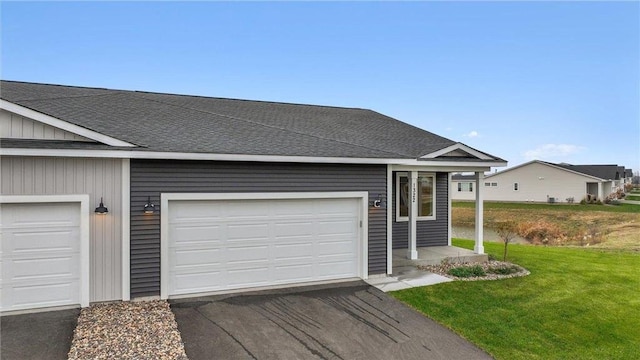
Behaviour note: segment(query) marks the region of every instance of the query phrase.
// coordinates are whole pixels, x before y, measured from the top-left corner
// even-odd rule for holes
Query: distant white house
[[[500,172],[485,175],[481,185],[484,199],[490,201],[541,202],[579,202],[589,194],[597,199],[604,200],[606,196],[624,186],[627,176],[631,171],[617,165],[584,165],[556,164],[538,160],[534,160]],[[457,174],[452,176],[452,200],[474,200],[478,185],[474,175]]]
[[[452,177],[451,187],[452,195],[452,200],[475,200],[476,192],[476,180],[475,175],[458,174],[454,174]]]

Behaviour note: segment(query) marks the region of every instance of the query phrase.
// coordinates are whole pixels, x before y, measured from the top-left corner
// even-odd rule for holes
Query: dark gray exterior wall
[[[448,173],[442,173],[436,173],[436,220],[417,221],[417,233],[416,235],[418,247],[437,246],[448,246]],[[392,223],[393,248],[408,248],[408,221],[400,222],[396,222],[396,203],[395,199],[396,195],[395,187],[396,177],[396,172],[393,175],[393,199],[392,204],[393,208]]]
[[[136,297],[160,295],[160,219],[160,193],[177,192],[195,193],[266,192],[355,191],[369,191],[370,201],[381,195],[385,200],[386,190],[386,165],[263,163],[199,161],[139,160],[131,159],[131,296]],[[386,273],[386,213],[384,208],[374,209],[370,207],[369,211],[368,238],[368,264],[369,274]],[[153,215],[144,215],[142,211],[149,196],[159,210]]]

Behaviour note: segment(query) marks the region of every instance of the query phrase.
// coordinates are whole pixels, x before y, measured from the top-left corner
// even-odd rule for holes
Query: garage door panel
[[[40,258],[17,260],[12,261],[11,265],[12,273],[12,278],[7,280],[16,281],[20,281],[34,278],[39,279],[49,279],[59,277],[67,277],[70,279],[74,278],[79,272],[79,264],[75,264],[73,257],[69,256],[62,257]]]
[[[303,242],[301,243],[296,243],[278,244],[274,245],[274,251],[273,256],[275,260],[297,259],[301,258],[308,259],[312,259],[314,254],[314,247],[313,243],[309,242]]]
[[[224,229],[220,225],[212,224],[214,225],[209,224],[205,225],[200,225],[178,226],[171,227],[170,236],[174,239],[176,243],[199,242],[206,242],[218,240],[222,238]]]
[[[229,247],[226,252],[226,256],[225,257],[228,264],[239,263],[249,263],[257,261],[261,262],[266,261],[265,256],[269,249],[268,245],[249,246],[245,246],[237,245],[237,247]]]
[[[169,226],[169,267],[168,294],[172,295],[238,289],[254,287],[357,277],[359,272],[358,256],[360,234],[359,223],[360,199],[287,199],[265,200],[225,200],[195,201],[199,213],[198,228],[192,229],[193,219],[183,214],[193,200],[169,200],[168,222]],[[207,226],[218,229],[215,237],[207,236]],[[221,216],[208,216],[209,211]],[[211,219],[209,223],[201,221],[205,218]]]
[[[221,249],[217,248],[204,249],[199,247],[194,249],[184,250],[174,250],[174,256],[172,256],[174,266],[180,267],[181,266],[188,266],[208,263],[212,264],[219,263],[224,260],[224,255],[225,255]]]
[[[326,277],[348,277],[352,276],[353,272],[353,259],[345,259],[325,258],[319,262],[317,266],[319,273]]]
[[[287,222],[279,221],[274,223],[274,236],[279,239],[282,239],[290,237],[313,237],[313,221],[309,221]]]
[[[313,281],[314,277],[314,265],[307,263],[301,263],[303,264],[280,265],[276,265],[274,270],[274,279],[276,282],[283,283],[288,281],[291,282],[304,282]]]
[[[316,253],[320,256],[326,256],[347,255],[353,258],[354,251],[353,244],[346,242],[331,242],[329,243],[318,243],[316,247]]]
[[[197,292],[201,292],[221,290],[223,287],[217,279],[221,278],[221,271],[204,271],[200,272],[191,272],[186,274],[178,273],[175,276],[174,288],[170,289],[172,294],[181,294]]]
[[[231,268],[227,270],[225,278],[227,287],[234,288],[240,288],[261,286],[265,286],[269,284],[271,280],[271,273],[269,270],[269,265],[265,264],[264,266],[254,267]]]
[[[7,251],[11,251],[15,253],[30,252],[44,252],[65,250],[68,251],[79,251],[79,245],[77,241],[79,237],[79,228],[69,228],[54,230],[47,230],[33,231],[33,229],[19,229],[5,228],[3,231],[3,250]]]
[[[229,242],[236,240],[242,241],[253,240],[251,239],[259,240],[268,239],[269,231],[269,222],[262,222],[258,223],[252,222],[233,222],[227,225],[227,238]]]
[[[76,298],[71,295],[76,293],[80,290],[77,285],[69,282],[48,282],[50,283],[25,286],[14,286],[12,289],[14,299],[13,305],[20,308],[29,307],[40,307],[62,305],[73,303]]]
[[[2,228],[32,228],[54,226],[52,227],[67,226],[79,226],[81,220],[77,217],[69,217],[69,208],[70,204],[66,203],[31,203],[17,204],[3,204],[2,221]]]

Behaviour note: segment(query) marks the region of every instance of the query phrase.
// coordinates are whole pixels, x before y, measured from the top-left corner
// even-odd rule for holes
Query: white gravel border
[[[96,304],[81,310],[71,347],[67,357],[71,360],[106,359],[137,359],[187,360],[182,340],[173,314],[170,309],[169,304],[165,301],[154,301],[130,302],[122,302],[102,304]]]

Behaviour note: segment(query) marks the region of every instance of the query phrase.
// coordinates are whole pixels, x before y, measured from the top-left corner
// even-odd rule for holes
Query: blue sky
[[[533,159],[578,164],[617,164],[640,170],[640,2],[292,2],[88,2],[3,2],[1,6],[1,75],[2,79],[262,100],[368,108],[509,160],[510,167]]]

